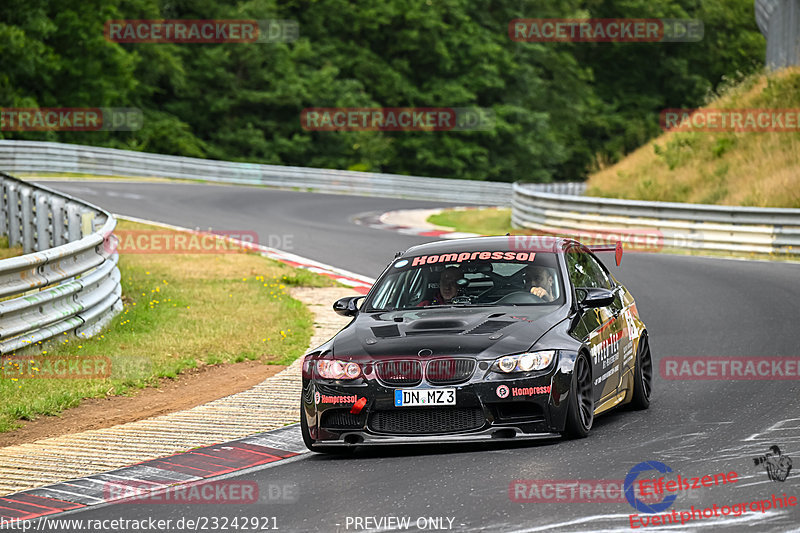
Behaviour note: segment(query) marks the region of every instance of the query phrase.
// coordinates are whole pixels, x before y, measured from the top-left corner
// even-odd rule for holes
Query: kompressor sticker
[[[551,391],[551,385],[546,386],[528,387],[513,387],[511,390],[513,396],[531,396],[545,394],[549,394]]]
[[[466,261],[482,260],[528,262],[533,262],[536,254],[532,252],[502,251],[476,251],[472,252],[467,252],[443,254],[439,254],[413,257],[412,266],[418,266],[437,263],[460,263]]]
[[[358,399],[356,395],[349,396],[333,395],[329,396],[323,394],[319,403],[326,404],[351,404],[355,403]]]

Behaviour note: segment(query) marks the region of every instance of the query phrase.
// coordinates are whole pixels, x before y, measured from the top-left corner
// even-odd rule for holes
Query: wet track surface
[[[668,512],[770,499],[773,494],[800,497],[800,383],[786,380],[712,381],[662,380],[657,362],[664,356],[798,356],[797,313],[800,290],[800,264],[740,261],[647,253],[627,253],[618,269],[609,256],[601,255],[617,278],[631,290],[649,331],[655,371],[654,398],[648,412],[621,410],[598,418],[589,438],[577,441],[512,442],[506,444],[369,449],[348,458],[308,454],[272,467],[237,475],[239,479],[256,481],[265,488],[274,483],[291,484],[297,494],[283,503],[250,505],[109,505],[71,514],[70,519],[169,518],[215,517],[275,517],[274,524],[282,531],[398,531],[397,523],[377,522],[388,517],[408,517],[410,530],[495,531],[592,531],[629,529],[632,507],[627,503],[518,502],[510,498],[509,487],[514,480],[622,480],[635,464],[650,460],[663,462],[684,477],[736,471],[740,480],[732,485],[683,491]],[[193,228],[258,232],[261,243],[292,242],[290,252],[371,277],[377,277],[396,251],[431,239],[377,230],[351,223],[353,218],[364,213],[416,207],[434,207],[442,203],[281,191],[247,187],[162,183],[82,182],[49,182],[47,186],[75,195],[117,213]],[[667,528],[674,531],[703,529],[785,531],[800,527],[800,506],[762,512],[749,510],[740,516],[706,518]],[[798,465],[785,482],[769,481],[763,467],[755,467],[753,458],[765,454],[774,443]]]

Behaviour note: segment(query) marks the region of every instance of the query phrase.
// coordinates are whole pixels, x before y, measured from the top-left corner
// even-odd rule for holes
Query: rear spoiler
[[[623,253],[622,242],[617,240],[616,245],[604,245],[588,246],[587,248],[594,253],[599,252],[615,252],[616,265],[620,267]]]

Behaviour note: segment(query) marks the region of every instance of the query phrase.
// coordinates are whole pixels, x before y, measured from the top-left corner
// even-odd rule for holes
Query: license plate
[[[456,389],[395,389],[394,405],[397,407],[426,406],[456,405]]]

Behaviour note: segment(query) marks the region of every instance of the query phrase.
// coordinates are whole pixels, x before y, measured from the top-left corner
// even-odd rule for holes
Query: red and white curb
[[[375,280],[369,277],[358,274],[291,253],[273,248],[228,237],[218,236],[241,247],[258,251],[267,257],[295,268],[302,268],[332,279],[346,286],[352,287],[355,291],[361,294],[366,294]],[[118,219],[161,227],[177,231],[192,233],[203,233],[202,230],[189,228],[122,215],[114,215]]]
[[[435,237],[443,239],[456,239],[483,236],[475,233],[460,232],[441,226],[435,225],[427,222],[427,218],[442,211],[444,209],[409,209],[407,210],[399,210],[382,213],[370,213],[359,216],[354,219],[354,223],[381,230],[393,231],[402,234],[429,237]],[[455,208],[457,210],[467,210],[479,208],[470,206]]]
[[[158,499],[157,494],[166,490],[175,491],[174,487],[187,486],[198,486],[202,494],[202,483],[210,483],[209,478],[217,480],[222,476],[238,473],[251,468],[265,468],[306,453],[298,424],[286,427],[221,444],[198,448],[185,452],[147,461],[115,470],[0,497],[0,527],[69,511],[74,511],[97,505],[125,501],[136,503],[147,498]],[[258,502],[268,496],[255,494]]]

